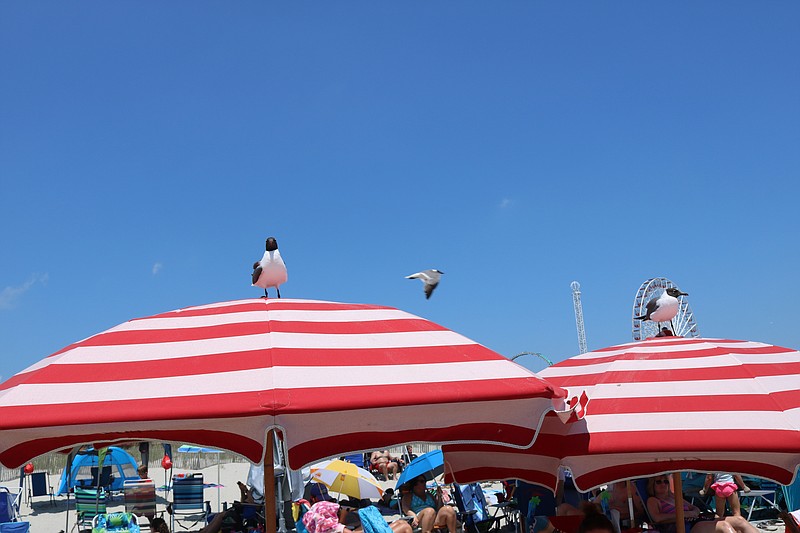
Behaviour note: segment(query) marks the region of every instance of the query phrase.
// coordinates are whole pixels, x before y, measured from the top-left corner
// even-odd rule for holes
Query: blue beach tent
[[[111,473],[113,479],[110,485],[110,490],[118,491],[122,490],[124,482],[128,480],[136,480],[141,479],[137,472],[137,463],[133,456],[119,447],[109,446],[103,463],[104,467],[111,467]],[[72,462],[71,469],[71,476],[69,490],[71,490],[76,486],[86,487],[91,486],[93,477],[93,469],[97,472],[98,462],[97,451],[91,448],[77,452]],[[62,473],[57,494],[67,494],[67,467]]]

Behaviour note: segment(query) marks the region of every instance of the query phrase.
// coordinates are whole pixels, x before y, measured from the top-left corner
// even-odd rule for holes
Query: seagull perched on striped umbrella
[[[646,314],[635,318],[639,320],[648,320],[659,323],[659,328],[661,322],[668,322],[672,325],[671,321],[678,313],[680,306],[679,296],[689,296],[685,293],[676,288],[668,288],[657,298],[650,299],[646,305]]]
[[[426,299],[430,298],[434,290],[439,284],[443,272],[436,269],[429,269],[405,277],[408,279],[419,279],[423,282]]]
[[[266,238],[266,250],[261,260],[253,263],[252,285],[264,288],[265,294],[263,298],[268,298],[267,288],[271,287],[275,287],[279,299],[280,297],[279,285],[288,281],[288,273],[286,267],[279,251],[276,239],[273,237]]]

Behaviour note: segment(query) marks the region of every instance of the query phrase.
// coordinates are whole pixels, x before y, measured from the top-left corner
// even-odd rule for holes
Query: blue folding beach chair
[[[183,520],[193,520],[193,523],[188,527],[192,527],[202,520],[204,524],[207,523],[207,517],[210,512],[210,502],[204,502],[203,497],[203,473],[197,473],[182,477],[177,476],[173,477],[173,501],[168,511],[171,515],[171,530],[176,531],[174,526],[176,519],[184,530],[189,528],[180,523]],[[177,515],[182,515],[181,519]]]
[[[6,523],[0,523],[0,533],[29,533],[30,527],[30,522],[8,522]]]
[[[453,495],[462,520],[464,525],[464,530],[470,533],[485,533],[494,527],[499,519],[490,515],[484,493],[480,483],[474,483],[466,485],[453,484],[454,489]]]
[[[19,520],[20,516],[19,512],[20,508],[21,490],[13,491],[6,487],[0,487],[0,523],[15,522]]]

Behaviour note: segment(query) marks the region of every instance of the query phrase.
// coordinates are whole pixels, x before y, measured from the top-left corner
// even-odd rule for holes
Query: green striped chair
[[[74,492],[76,502],[77,524],[79,531],[91,528],[93,519],[97,514],[106,514],[106,496],[105,491],[101,488],[98,493],[98,489],[91,489],[75,487]]]

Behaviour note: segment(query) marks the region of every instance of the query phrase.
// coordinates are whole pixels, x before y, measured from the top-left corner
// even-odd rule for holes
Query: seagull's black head
[[[439,274],[443,274],[445,273],[437,269],[432,269],[433,271],[439,273]]]
[[[685,293],[676,288],[669,288],[665,290],[668,295],[676,298],[683,295],[688,295],[688,293]]]
[[[277,240],[273,237],[268,237],[266,240],[266,251],[273,251],[278,249]]]

